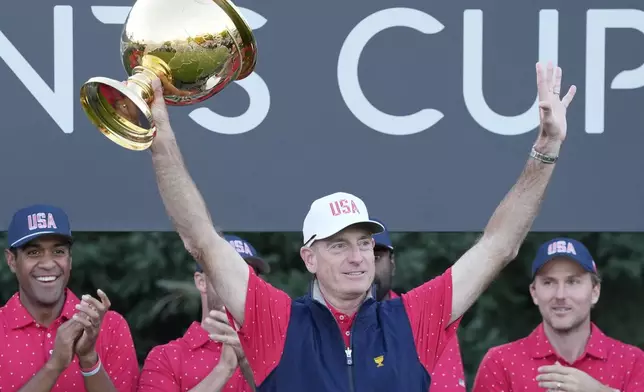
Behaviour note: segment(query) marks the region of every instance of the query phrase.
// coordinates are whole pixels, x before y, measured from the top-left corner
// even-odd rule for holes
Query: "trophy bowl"
[[[182,106],[194,104],[208,99],[222,90],[234,80],[241,80],[252,73],[256,64],[257,48],[252,30],[235,5],[229,0],[138,0],[132,7],[123,28],[120,46],[121,59],[128,78],[126,82],[102,77],[93,77],[83,84],[80,91],[81,104],[90,121],[108,138],[124,148],[139,151],[149,148],[156,134],[156,128],[150,108],[154,95],[151,83],[157,76],[162,83],[164,100],[168,105]]]

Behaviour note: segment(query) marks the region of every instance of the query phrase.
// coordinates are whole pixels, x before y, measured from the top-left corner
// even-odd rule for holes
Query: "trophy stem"
[[[153,55],[146,55],[142,57],[141,65],[135,67],[132,71],[132,75],[128,79],[128,85],[131,85],[132,90],[148,104],[150,104],[154,97],[154,92],[152,86],[152,80],[157,77],[161,80],[163,87],[173,83],[171,71],[168,65],[161,59]]]

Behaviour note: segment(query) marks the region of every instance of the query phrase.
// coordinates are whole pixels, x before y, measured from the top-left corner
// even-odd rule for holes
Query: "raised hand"
[[[567,131],[567,124],[566,117],[567,109],[574,97],[576,92],[576,86],[572,85],[564,97],[560,98],[562,75],[562,69],[559,67],[554,68],[550,61],[545,67],[540,63],[536,63],[536,71],[540,118],[540,127],[537,145],[548,150],[548,145],[554,143],[560,145],[566,137]],[[555,151],[538,151],[545,154],[554,152],[558,153],[559,146],[557,145]]]

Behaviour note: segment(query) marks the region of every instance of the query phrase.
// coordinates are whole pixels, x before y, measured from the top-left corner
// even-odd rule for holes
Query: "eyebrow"
[[[23,250],[32,249],[41,249],[45,248],[41,245],[39,244],[27,244],[22,248]],[[54,243],[53,247],[55,248],[62,247],[69,247],[70,245],[70,243],[66,242],[63,241],[63,242]]]
[[[576,274],[568,275],[564,277],[565,279],[574,278],[578,278],[583,276],[585,274],[583,273],[579,273],[581,274]],[[551,276],[545,275],[540,275],[541,278],[546,279],[556,280],[557,278]]]

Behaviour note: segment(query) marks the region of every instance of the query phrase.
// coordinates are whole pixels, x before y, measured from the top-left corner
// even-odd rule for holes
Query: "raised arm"
[[[249,270],[246,263],[224,238],[218,235],[214,227],[206,205],[197,187],[191,178],[186,168],[170,124],[168,113],[163,99],[161,86],[158,78],[154,83],[155,94],[151,109],[158,131],[151,148],[152,160],[161,197],[167,212],[186,248],[210,278],[214,288],[228,310],[239,323],[243,323],[247,288],[248,286]]]
[[[540,126],[538,138],[534,146],[534,150],[518,180],[497,208],[488,223],[480,240],[458,260],[452,268],[453,292],[451,321],[455,321],[462,316],[507,264],[515,258],[521,245],[530,229],[536,217],[555,166],[554,162],[546,163],[549,157],[558,157],[561,145],[566,136],[566,111],[576,92],[576,87],[572,85],[565,97],[559,98],[562,74],[561,68],[555,68],[549,63],[546,69],[539,63],[536,67],[540,114]]]

